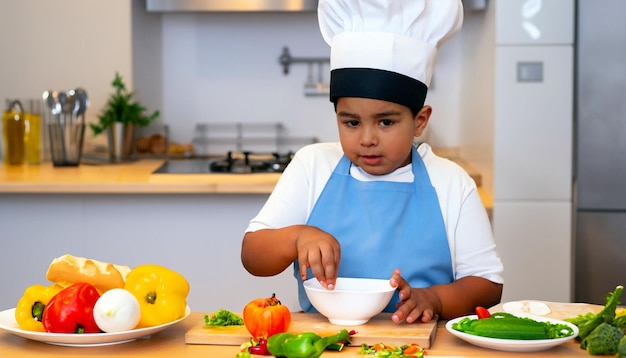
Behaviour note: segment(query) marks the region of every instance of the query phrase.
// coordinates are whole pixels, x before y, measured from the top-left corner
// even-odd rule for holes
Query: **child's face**
[[[346,156],[354,163],[370,174],[377,175],[387,174],[411,162],[411,148],[415,136],[420,136],[426,126],[432,110],[430,106],[425,106],[415,118],[408,107],[394,103],[380,100],[350,97],[343,97],[337,101],[337,119],[341,144]]]

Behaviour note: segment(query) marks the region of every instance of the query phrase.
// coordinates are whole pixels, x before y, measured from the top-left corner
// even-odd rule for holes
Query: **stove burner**
[[[271,153],[271,159],[268,154],[258,154],[247,151],[236,153],[229,151],[226,158],[222,160],[218,160],[211,162],[209,166],[211,172],[228,173],[270,173],[275,172],[279,173],[284,171],[284,170],[291,160],[293,153],[289,152],[285,154]]]

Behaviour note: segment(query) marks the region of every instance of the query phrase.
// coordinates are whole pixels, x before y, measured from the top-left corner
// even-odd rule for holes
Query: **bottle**
[[[33,99],[28,100],[28,108],[25,114],[25,137],[26,163],[33,165],[40,164],[41,160],[41,145],[42,141],[41,130],[41,101]]]
[[[4,154],[4,163],[10,165],[20,165],[24,164],[25,158],[25,123],[23,107],[20,101],[16,100],[10,103],[10,104],[3,114],[3,124]]]

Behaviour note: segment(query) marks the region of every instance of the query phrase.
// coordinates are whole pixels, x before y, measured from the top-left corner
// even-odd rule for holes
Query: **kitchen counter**
[[[12,166],[0,165],[0,193],[23,193],[68,194],[80,193],[99,194],[111,193],[128,194],[208,193],[221,194],[266,194],[272,191],[280,175],[276,173],[250,174],[160,174],[156,175],[151,173],[164,163],[163,159],[146,159],[131,162],[114,164],[99,164],[95,165],[83,164],[77,167],[54,167],[50,162],[35,166]]]
[[[65,194],[104,194],[108,193],[121,194],[195,194],[199,193],[210,194],[270,194],[281,174],[276,173],[230,174],[150,174],[163,163],[163,159],[144,159],[132,162],[113,164],[99,164],[95,165],[83,164],[77,167],[54,167],[49,163],[33,166],[7,166],[0,163],[0,193]],[[479,192],[488,211],[492,208],[492,196],[479,186]],[[479,177],[474,175],[476,182],[480,185]]]
[[[29,340],[6,333],[0,331],[0,356],[4,357],[43,356],[50,358],[61,357],[80,357],[89,356],[108,357],[119,356],[152,357],[156,356],[171,357],[234,357],[239,350],[239,346],[195,345],[185,344],[185,333],[203,319],[204,312],[193,312],[188,318],[176,325],[153,335],[149,338],[121,344],[95,347],[71,347],[51,345]],[[542,352],[524,353],[505,352],[477,347],[463,341],[447,332],[445,328],[445,321],[439,321],[436,335],[432,347],[426,350],[428,357],[446,356],[451,357],[545,357],[589,357],[587,352],[579,348],[579,343],[572,340],[554,348]],[[340,352],[326,352],[321,357],[366,357],[358,353],[358,347],[349,347]]]

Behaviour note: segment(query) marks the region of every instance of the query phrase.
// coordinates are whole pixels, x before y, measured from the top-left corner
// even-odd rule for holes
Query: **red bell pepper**
[[[58,333],[97,333],[101,332],[96,323],[93,314],[93,308],[100,295],[97,290],[93,285],[86,283],[76,283],[64,289],[58,293],[49,301],[44,310],[42,321],[44,328],[47,332]]]

